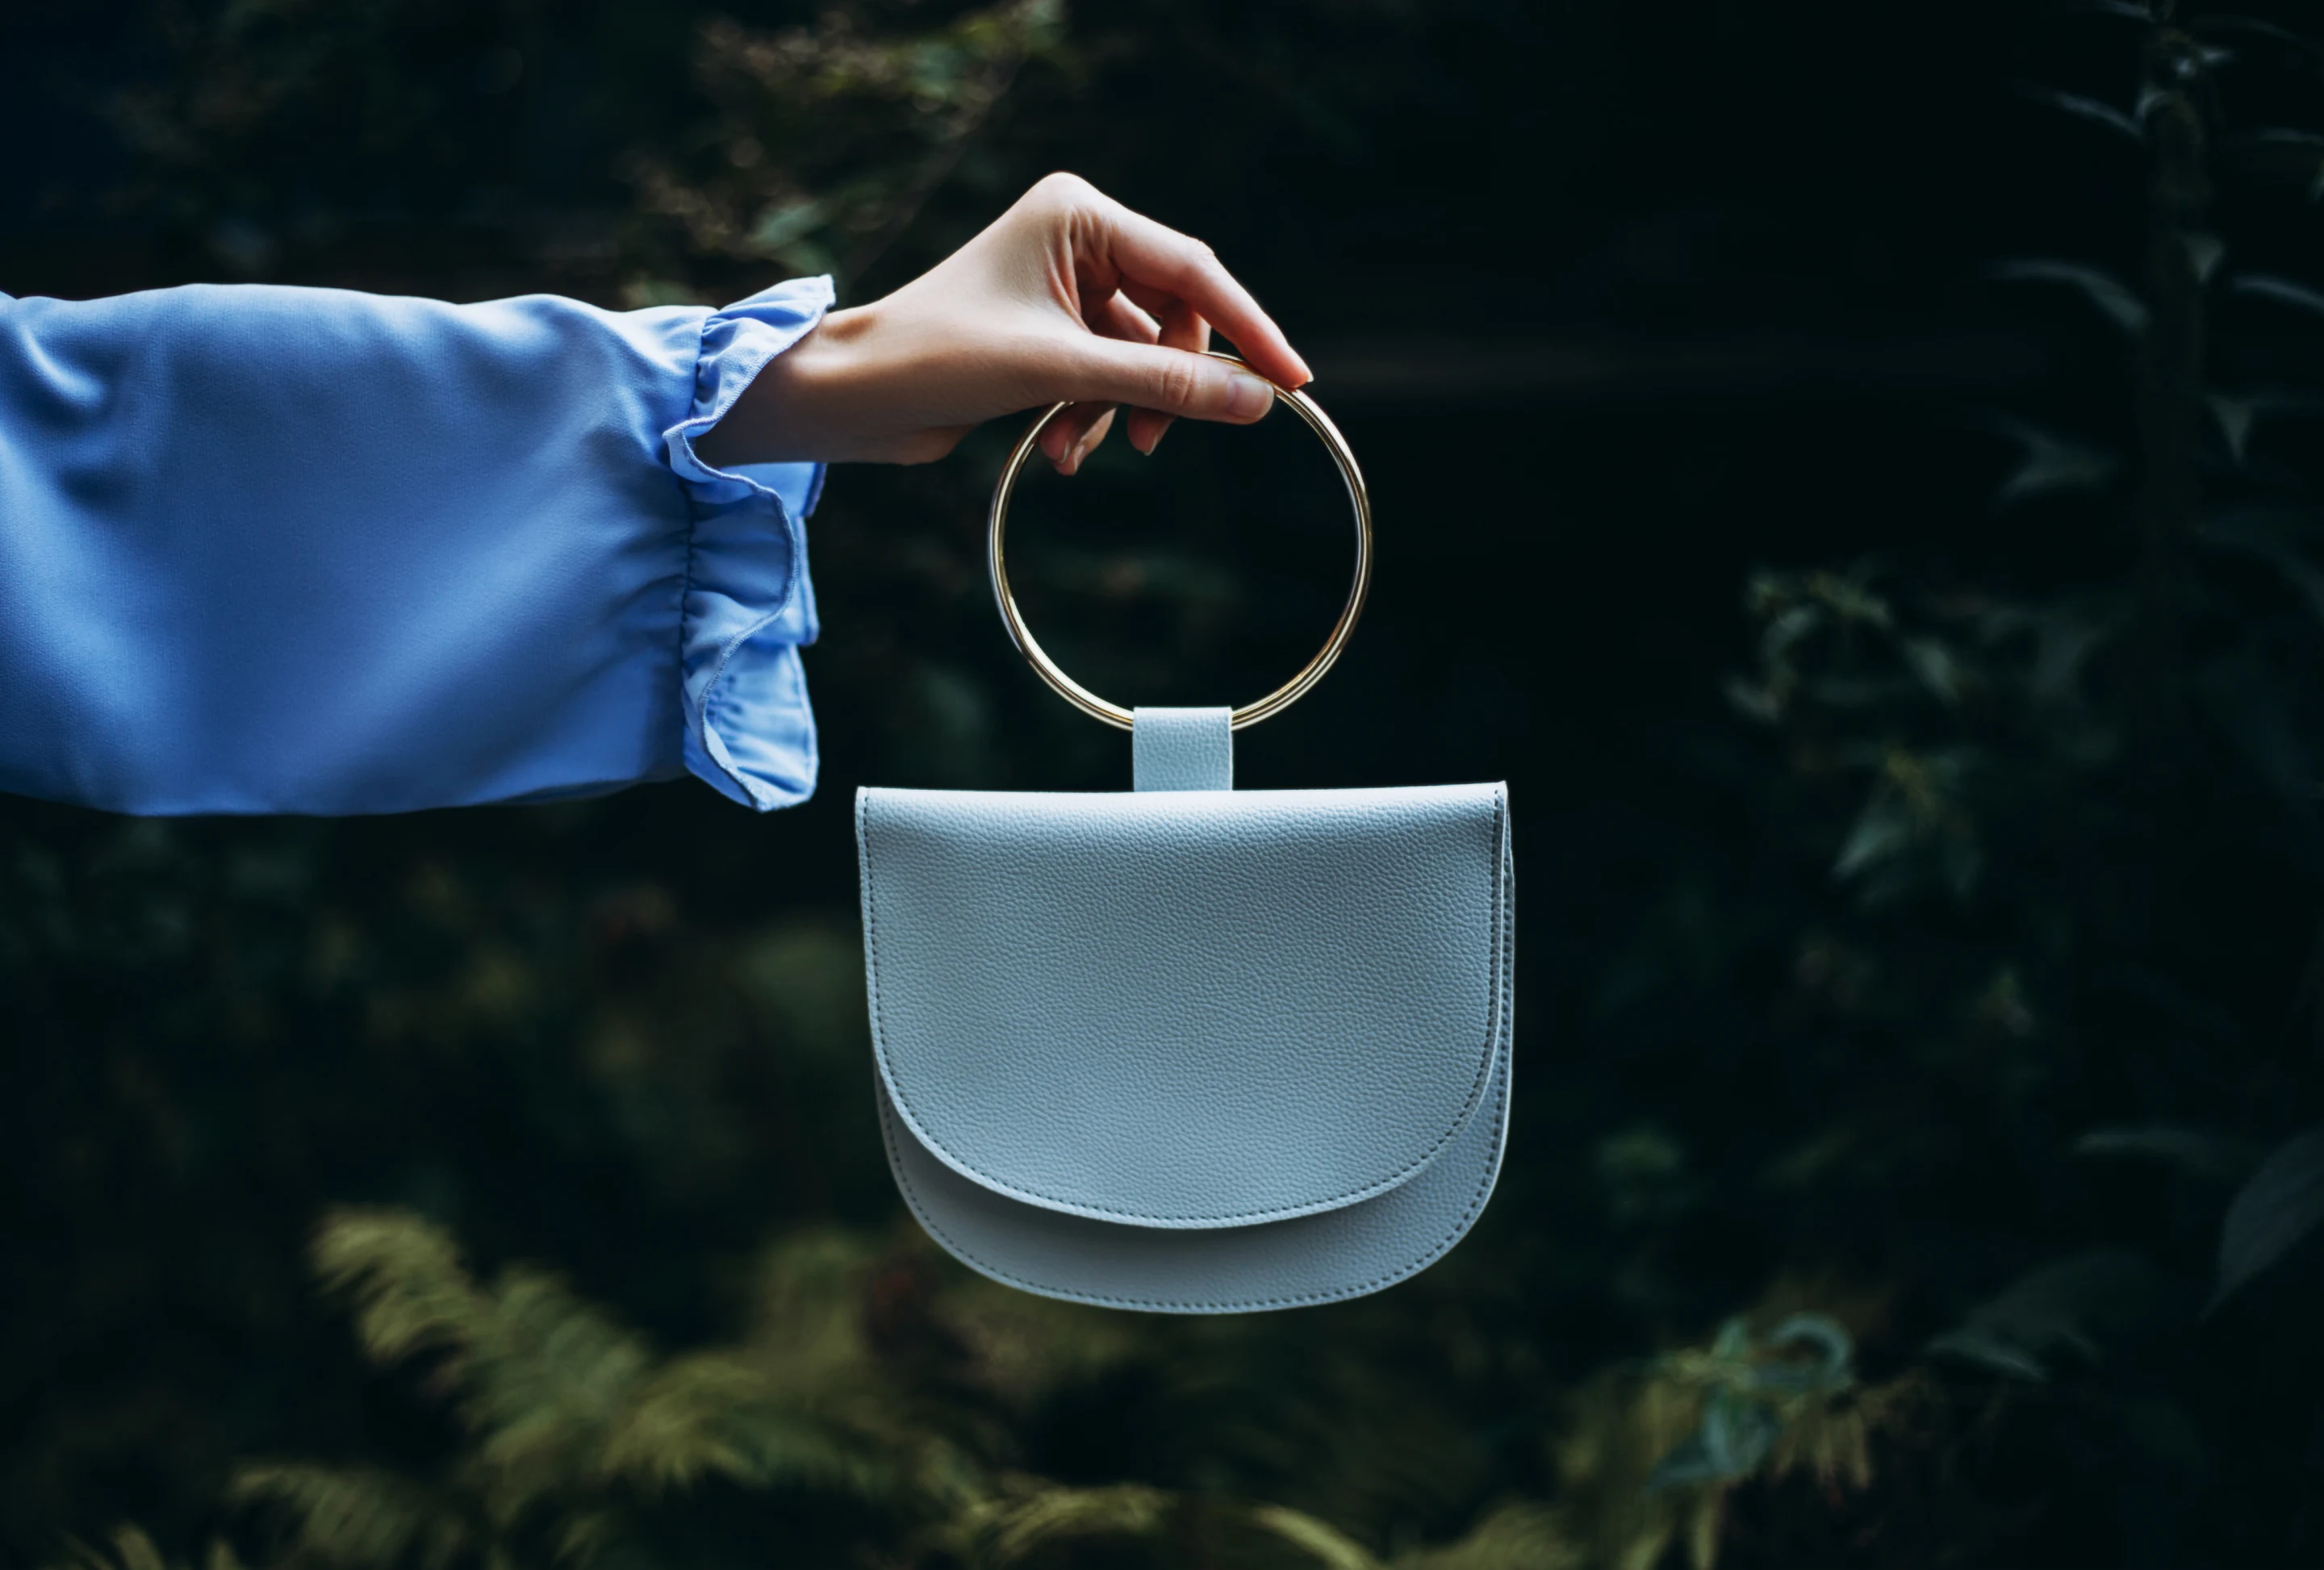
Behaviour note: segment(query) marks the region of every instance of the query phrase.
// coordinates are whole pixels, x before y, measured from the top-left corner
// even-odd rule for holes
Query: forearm
[[[797,514],[812,473],[789,475],[790,502],[751,482],[672,468],[697,401],[771,357],[820,311],[821,295],[757,322],[678,309],[615,314],[544,296],[471,307],[323,290],[247,287],[168,290],[102,301],[0,300],[0,789],[132,812],[376,812],[600,791],[695,768],[730,794],[765,806],[799,798],[813,782],[811,729],[792,680],[789,714],[742,705],[765,736],[712,746],[703,729],[715,680],[746,684],[758,653],[779,661],[807,637]]]

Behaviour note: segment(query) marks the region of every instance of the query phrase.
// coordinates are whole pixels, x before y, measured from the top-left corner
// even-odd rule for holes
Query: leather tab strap
[[[1139,707],[1132,712],[1133,778],[1135,791],[1223,791],[1232,789],[1231,710],[1226,707],[1186,708]]]

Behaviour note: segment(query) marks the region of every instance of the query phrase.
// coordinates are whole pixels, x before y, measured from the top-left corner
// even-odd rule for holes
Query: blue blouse
[[[194,286],[83,302],[0,297],[0,790],[138,813],[355,813],[578,796],[691,771],[734,800],[763,810],[798,803],[814,788],[817,748],[798,651],[817,630],[801,524],[821,489],[820,464],[713,470],[692,449],[761,369],[814,326],[833,300],[827,279],[782,284],[720,311],[676,307],[617,314],[541,295],[470,306],[316,289]]]

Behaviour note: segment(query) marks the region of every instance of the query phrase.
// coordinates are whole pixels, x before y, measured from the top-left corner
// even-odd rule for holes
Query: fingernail
[[[1227,410],[1229,418],[1244,419],[1254,418],[1265,413],[1273,400],[1273,389],[1265,381],[1247,373],[1236,372],[1231,375]]]
[[[1153,434],[1142,450],[1146,455],[1151,456],[1168,427],[1165,427]]]

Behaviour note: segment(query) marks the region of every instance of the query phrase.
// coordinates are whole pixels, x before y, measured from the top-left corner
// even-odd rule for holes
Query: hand
[[[1129,405],[1128,439],[1148,454],[1176,416],[1251,424],[1274,402],[1268,383],[1203,354],[1215,326],[1259,372],[1288,388],[1312,377],[1275,325],[1205,246],[1127,209],[1075,176],[1056,173],[1041,180],[992,225],[925,275],[872,305],[835,312],[765,370],[696,449],[713,465],[803,460],[923,463],[946,455],[978,422],[1062,400],[1076,404],[1043,431],[1041,448],[1060,472],[1070,475],[1108,433],[1116,406]]]

